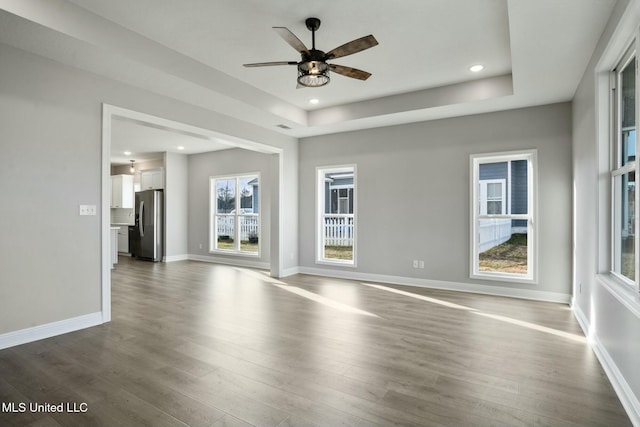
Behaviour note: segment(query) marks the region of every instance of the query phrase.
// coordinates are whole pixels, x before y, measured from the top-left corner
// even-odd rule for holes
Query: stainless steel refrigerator
[[[135,193],[135,227],[130,236],[134,239],[130,243],[132,254],[138,258],[154,261],[162,261],[164,241],[163,234],[163,224],[164,220],[163,209],[163,190],[147,190]]]

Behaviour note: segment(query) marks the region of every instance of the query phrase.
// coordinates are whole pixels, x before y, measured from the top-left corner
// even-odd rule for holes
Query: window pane
[[[217,213],[230,213],[235,210],[236,205],[235,200],[235,192],[236,194],[235,185],[235,179],[227,179],[223,180],[216,180],[217,208]]]
[[[235,250],[235,244],[234,240],[235,232],[235,216],[231,215],[216,215],[216,249],[223,250]]]
[[[500,201],[488,201],[487,204],[487,214],[491,215],[492,214],[502,214],[502,202]]]
[[[528,160],[516,160],[511,162],[511,193],[510,198],[511,202],[511,214],[528,214]]]
[[[635,172],[631,172],[618,177],[617,182],[620,188],[616,192],[620,200],[616,201],[620,206],[618,222],[619,226],[616,232],[620,234],[616,240],[618,247],[616,251],[618,258],[616,264],[615,270],[631,280],[635,280]]]
[[[254,214],[247,215],[242,215],[238,216],[240,229],[240,251],[247,252],[258,253],[259,246],[259,216]]]
[[[512,233],[512,221],[507,219],[482,219],[480,222],[480,238],[479,271],[488,272],[528,274],[528,235],[526,227],[518,233]]]
[[[500,183],[488,183],[487,186],[487,196],[489,200],[497,200],[495,199],[501,200],[502,196],[502,184]]]
[[[339,201],[339,212],[340,214],[344,214],[349,212],[349,206],[348,199],[344,198],[341,198]]]
[[[331,191],[331,201],[330,199],[331,204],[331,208],[330,213],[337,213],[338,211],[338,191],[335,189]]]
[[[239,179],[240,197],[240,214],[258,213],[258,181],[257,177],[245,177]]]
[[[353,216],[333,215],[325,215],[324,222],[324,239],[323,258],[329,259],[348,260],[353,260],[353,249],[354,225]]]
[[[635,58],[621,71],[620,76],[620,110],[621,137],[620,141],[621,161],[621,165],[624,165],[631,161],[635,160],[635,88],[636,84],[635,69]]]

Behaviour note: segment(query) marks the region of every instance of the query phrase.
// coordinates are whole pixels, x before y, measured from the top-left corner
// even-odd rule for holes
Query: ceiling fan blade
[[[340,74],[344,76],[361,80],[367,80],[371,75],[371,73],[358,69],[350,67],[333,64],[329,64],[329,68],[334,72]]]
[[[326,60],[331,59],[342,57],[356,53],[378,45],[378,42],[373,35],[368,35],[352,41],[347,43],[332,50],[326,53],[325,56]]]
[[[280,36],[282,38],[291,46],[297,51],[308,55],[309,51],[302,41],[286,27],[272,27]]]
[[[291,65],[297,65],[298,63],[294,61],[280,61],[278,62],[271,62],[255,63],[243,64],[244,67],[255,67],[270,66]]]

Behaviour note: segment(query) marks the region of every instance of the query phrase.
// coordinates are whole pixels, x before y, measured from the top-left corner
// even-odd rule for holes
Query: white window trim
[[[315,263],[319,264],[349,267],[357,267],[357,237],[358,233],[357,218],[357,168],[356,164],[349,164],[345,165],[316,167],[316,238]],[[353,260],[347,260],[329,259],[323,257],[324,249],[324,223],[323,219],[325,203],[324,192],[325,177],[327,173],[343,173],[348,174],[350,178],[352,173],[353,179],[353,185],[348,187],[353,189],[353,224],[354,228],[352,254],[353,252]]]
[[[261,194],[262,188],[262,182],[260,172],[248,172],[250,173],[228,174],[209,177],[209,248],[208,252],[212,254],[219,254],[230,255],[254,258],[258,258],[261,256],[262,238],[262,198]],[[239,181],[241,178],[258,177],[258,189],[259,211],[258,216],[259,220],[258,231],[258,252],[248,252],[237,249],[231,250],[221,249],[217,249],[215,244],[216,238],[216,204],[217,198],[212,197],[213,193],[211,188],[215,188],[215,183],[217,180],[232,179],[236,179],[236,197],[237,205],[234,213],[236,226],[235,229],[234,242],[238,242],[239,225],[239,217],[253,216],[250,214],[241,214],[238,195],[240,194]]]
[[[530,284],[538,284],[538,208],[537,149],[506,152],[479,154],[470,156],[471,195],[470,218],[471,225],[470,252],[470,278],[475,279],[502,281]],[[479,268],[479,262],[478,219],[484,218],[499,218],[529,221],[529,230],[527,238],[528,244],[528,255],[529,269],[526,275],[513,273],[481,272]],[[480,215],[477,208],[480,202],[479,188],[479,164],[488,163],[514,161],[516,160],[528,160],[528,214]]]

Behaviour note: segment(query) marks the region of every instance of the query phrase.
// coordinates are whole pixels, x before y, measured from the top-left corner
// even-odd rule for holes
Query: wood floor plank
[[[630,421],[567,305],[457,292],[380,284],[406,293],[400,294],[348,280],[296,274],[277,282],[262,271],[191,261],[152,263],[121,257],[112,275],[112,321],[107,324],[0,351],[0,402],[87,402],[87,413],[0,413],[0,425],[45,427],[142,425],[239,427],[264,426],[347,426],[351,427],[412,426],[631,426]],[[376,317],[339,310],[322,302],[330,301],[373,313]],[[273,283],[300,288],[300,293],[288,292]],[[326,300],[305,298],[316,294]]]

